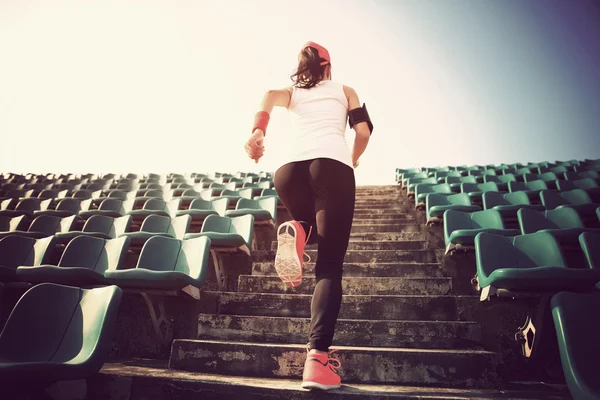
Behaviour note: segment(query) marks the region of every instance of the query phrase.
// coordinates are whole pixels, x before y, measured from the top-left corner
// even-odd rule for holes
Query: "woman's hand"
[[[245,146],[246,151],[250,158],[254,160],[257,164],[259,160],[264,154],[264,138],[265,136],[263,130],[259,129],[255,129],[254,133],[251,136]]]

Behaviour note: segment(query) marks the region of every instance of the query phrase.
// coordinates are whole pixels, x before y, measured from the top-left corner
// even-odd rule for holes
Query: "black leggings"
[[[275,188],[282,202],[295,221],[302,221],[307,235],[312,225],[312,231],[309,244],[318,243],[318,253],[316,263],[316,285],[311,304],[311,326],[309,340],[309,348],[327,352],[333,340],[334,331],[342,300],[342,276],[343,262],[348,245],[354,212],[355,198],[355,185],[354,172],[352,168],[336,160],[325,158],[318,158],[310,160],[288,163],[277,170],[274,179]]]

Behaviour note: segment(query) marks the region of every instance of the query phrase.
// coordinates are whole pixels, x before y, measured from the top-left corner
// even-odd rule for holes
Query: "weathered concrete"
[[[495,370],[500,360],[496,354],[480,350],[431,350],[415,349],[352,347],[335,347],[340,350],[336,355],[343,367],[339,371],[343,381],[350,383],[379,383],[439,385],[454,387],[491,387],[498,384],[498,377]],[[224,373],[245,376],[272,378],[293,378],[301,375],[306,355],[306,349],[300,345],[293,345],[193,340],[175,340],[173,345],[169,364],[170,368],[182,370],[216,374]]]
[[[384,263],[379,262],[375,263],[344,263],[344,267],[343,277],[442,277],[443,273],[441,268],[441,264],[433,263]],[[252,264],[252,275],[268,275],[277,276],[274,266],[274,262],[257,262]],[[315,262],[303,264],[303,276],[315,276]]]
[[[426,236],[424,232],[420,231],[421,232],[389,232],[357,233],[351,233],[350,238],[350,242],[366,240],[382,241],[395,240],[426,240]]]
[[[388,320],[473,321],[478,317],[480,309],[478,296],[376,296],[368,295],[352,296],[343,296],[340,318],[345,319],[364,319],[366,315],[373,319]],[[223,292],[202,292],[203,313],[242,315],[252,315],[294,317],[310,317],[310,295]]]
[[[439,262],[443,256],[443,250],[352,250],[348,250],[345,255],[344,262],[372,263],[383,262],[411,262],[434,263]],[[253,262],[265,262],[274,260],[276,251],[255,251],[252,255]],[[316,260],[317,256],[317,250],[305,250],[311,260]]]
[[[421,230],[421,227],[418,225],[408,223],[406,224],[369,224],[353,225],[351,229],[351,233],[360,233],[383,232],[417,232]]]
[[[442,277],[434,278],[426,277],[344,277],[342,281],[343,293],[347,295],[445,295],[452,293],[452,278]],[[315,286],[315,277],[303,277],[303,283],[297,287],[292,288],[282,283],[280,278],[273,276],[241,275],[239,278],[238,291],[254,293],[283,293],[312,294]]]
[[[342,319],[337,322],[334,340],[335,345],[348,346],[361,346],[444,349],[476,348],[481,347],[481,331],[478,323],[461,321],[395,321],[369,320],[352,320]],[[279,343],[293,344],[306,342],[308,338],[310,319],[306,318],[271,317],[224,315],[201,314],[199,317],[198,338],[209,340]]]
[[[348,246],[348,250],[420,250],[425,249],[425,240],[392,240],[386,241],[370,240],[364,240],[362,241],[351,241]],[[318,249],[318,245],[314,244],[315,245],[307,245],[304,250],[314,250]],[[277,251],[277,243],[275,240],[271,245],[271,251]]]
[[[273,399],[292,400],[327,399],[350,399],[373,400],[393,399],[414,400],[439,400],[462,399],[493,400],[540,400],[566,400],[570,398],[565,386],[551,386],[539,384],[522,385],[499,389],[465,389],[433,387],[388,385],[343,384],[340,389],[324,393],[300,389],[301,380],[237,377],[233,378],[228,375],[214,375],[166,369],[166,365],[145,360],[130,362],[105,364],[100,373],[88,380],[89,400],[185,400],[208,399],[256,400]]]

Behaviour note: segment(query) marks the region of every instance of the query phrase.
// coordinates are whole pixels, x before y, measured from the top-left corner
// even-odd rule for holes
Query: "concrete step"
[[[539,384],[532,384],[500,389],[472,389],[392,385],[350,384],[343,382],[342,388],[324,393],[305,390],[300,388],[301,376],[293,379],[269,378],[253,378],[226,375],[204,374],[168,369],[165,360],[127,360],[119,363],[105,363],[99,373],[88,379],[88,400],[111,400],[116,399],[139,400],[184,400],[195,399],[218,400],[259,400],[270,399],[293,400],[310,400],[324,398],[331,399],[382,400],[386,399],[421,400],[477,399],[482,400],[530,400],[534,399],[557,400],[572,399],[564,385],[558,387]]]
[[[414,223],[409,223],[407,224],[371,224],[353,225],[351,229],[351,233],[363,233],[386,232],[418,232],[422,230],[422,226]]]
[[[345,255],[344,262],[353,263],[366,263],[389,262],[408,262],[435,263],[439,262],[443,256],[443,250],[438,250],[348,250]],[[252,253],[252,258],[253,262],[261,262],[274,261],[276,252],[272,250],[270,251],[259,250]],[[317,250],[308,249],[306,252],[312,261],[317,259]]]
[[[395,216],[408,215],[409,213],[409,208],[382,209],[372,208],[366,208],[355,208],[354,215],[355,217],[359,215],[397,215]]]
[[[355,233],[351,233],[350,238],[350,242],[357,241],[377,241],[400,240],[423,240],[425,237],[425,232],[421,231],[417,232],[389,232]]]
[[[345,277],[342,281],[343,293],[347,295],[446,295],[452,293],[452,279],[445,277],[434,278],[378,277]],[[303,281],[298,287],[292,288],[284,284],[279,277],[273,276],[247,275],[239,275],[238,292],[259,293],[279,293],[302,294],[313,294],[316,282],[314,277],[303,277]]]
[[[344,267],[343,277],[442,277],[443,275],[441,264],[435,263],[396,263],[398,262],[382,263],[344,263]],[[252,264],[252,275],[268,275],[277,276],[274,266],[274,262],[257,262]],[[315,262],[303,264],[303,276],[314,276],[315,272]]]
[[[342,320],[337,321],[335,335],[335,344],[342,346],[399,347],[436,349],[480,348],[481,329],[478,323],[458,321],[395,321],[373,320]],[[198,339],[293,344],[307,341],[310,328],[310,318],[304,318],[241,316],[199,314]]]
[[[392,221],[396,223],[398,221],[414,221],[416,217],[412,214],[406,213],[396,215],[390,214],[363,214],[355,215],[353,221],[374,220],[380,221],[382,223],[391,223],[388,221]]]
[[[421,250],[425,249],[425,240],[399,240],[391,241],[364,240],[362,241],[351,241],[348,245],[348,250]],[[271,251],[277,251],[278,244],[277,241],[273,241],[271,247]],[[304,250],[315,250],[319,247],[316,245],[307,245]]]
[[[343,367],[338,370],[344,383],[424,384],[454,387],[492,387],[499,384],[496,370],[500,361],[499,355],[484,350],[438,350],[390,348],[340,347],[336,357]],[[222,374],[270,378],[295,378],[301,376],[306,355],[305,345],[231,342],[183,339],[176,339],[173,343],[169,366],[174,369],[214,374]]]
[[[416,224],[417,222],[414,217],[410,216],[410,217],[406,216],[389,218],[388,219],[374,218],[360,216],[353,219],[353,225],[376,224]]]
[[[456,321],[476,321],[479,317],[481,307],[478,296],[459,296],[387,295],[344,295],[339,318],[344,319],[363,319],[367,316],[372,319],[379,320]],[[226,292],[204,291],[201,296],[202,312],[212,314],[245,315],[291,317],[310,318],[310,309],[311,295]]]

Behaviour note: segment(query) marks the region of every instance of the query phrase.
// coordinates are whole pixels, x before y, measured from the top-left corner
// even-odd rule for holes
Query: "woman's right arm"
[[[354,125],[353,128],[356,134],[352,151],[352,163],[356,166],[360,157],[364,152],[368,144],[371,133],[367,122],[361,122]],[[361,107],[358,96],[353,88],[344,85],[344,91],[348,100],[348,111]]]

